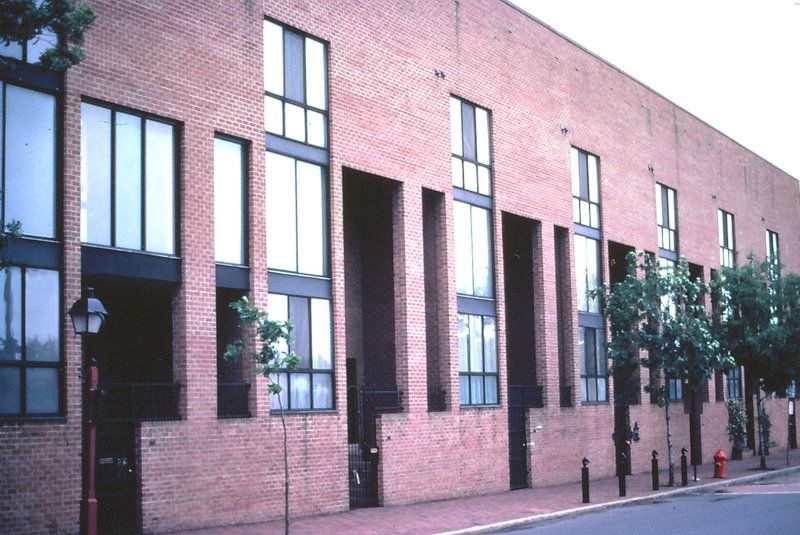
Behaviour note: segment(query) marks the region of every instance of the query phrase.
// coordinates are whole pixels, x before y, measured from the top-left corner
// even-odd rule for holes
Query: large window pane
[[[484,317],[483,322],[483,343],[484,365],[484,370],[487,372],[497,372],[496,333],[496,322],[494,317]]]
[[[59,412],[59,405],[58,370],[54,368],[28,368],[26,371],[26,409],[28,414],[55,414]]]
[[[266,156],[267,196],[267,236],[268,264],[270,268],[291,271],[297,271],[297,236],[296,232],[297,224],[295,209],[296,205],[295,192],[295,161],[287,157],[267,152]]]
[[[55,237],[55,178],[56,166],[55,97],[43,93],[5,84],[5,216],[6,222],[17,220],[23,223],[23,234],[45,237]]]
[[[299,359],[297,368],[306,369],[311,368],[309,301],[306,297],[289,297],[289,316],[292,326],[290,346],[293,352]]]
[[[278,95],[283,95],[283,73],[284,69],[283,62],[284,53],[283,48],[283,31],[281,27],[269,21],[265,20],[263,29],[264,49],[264,68],[265,90]]]
[[[325,274],[325,256],[326,250],[324,241],[327,223],[324,196],[324,183],[321,167],[304,162],[297,161],[297,221],[298,243],[298,272],[321,276]]]
[[[489,211],[475,206],[471,207],[472,225],[472,242],[473,262],[474,284],[474,295],[490,298],[493,294],[492,267],[491,262],[491,249],[490,228]]]
[[[146,197],[146,219],[145,223],[146,247],[148,251],[170,254],[174,253],[174,156],[173,129],[172,125],[152,120],[146,120],[146,183],[145,187]]]
[[[20,392],[21,384],[19,368],[10,368],[0,367],[0,414],[18,414],[21,410],[21,399]]]
[[[463,294],[473,294],[472,261],[473,254],[472,250],[470,206],[464,203],[458,202],[454,202],[453,208],[454,212],[454,224],[455,240],[456,280],[457,292]]]
[[[13,267],[0,268],[0,290],[2,290],[2,299],[0,299],[0,360],[20,360],[22,352],[22,337],[21,333],[22,303],[21,269]]]
[[[465,314],[458,314],[458,321],[457,331],[458,343],[458,349],[459,371],[464,372],[469,372],[469,316]]]
[[[488,113],[486,110],[476,107],[475,116],[477,160],[481,163],[487,165],[490,163],[490,142],[488,118]]]
[[[451,138],[451,152],[456,155],[460,156],[463,155],[462,140],[461,104],[459,100],[451,97],[449,101],[450,105],[450,116]]]
[[[115,166],[115,232],[116,246],[134,249],[141,249],[141,159],[141,118],[136,116],[117,112],[115,126],[116,137]]]
[[[282,391],[277,395],[271,395],[270,403],[271,409],[278,410],[282,407],[285,411],[289,409],[289,397],[288,374],[284,373],[270,374],[270,380],[272,383],[280,386]]]
[[[329,409],[333,407],[332,374],[314,374],[313,379],[313,404],[315,409]]]
[[[244,186],[243,161],[244,157],[242,144],[217,138],[214,141],[214,186],[215,210],[214,214],[215,230],[215,253],[216,261],[237,264],[244,264],[244,219],[243,215],[244,203]]]
[[[332,354],[331,318],[330,301],[322,299],[311,299],[311,327],[312,349],[312,366],[316,369],[332,369]]]
[[[301,410],[311,408],[311,402],[310,391],[311,387],[310,382],[310,374],[304,373],[292,373],[290,376],[290,406],[292,410]]]
[[[320,109],[326,109],[325,94],[325,52],[323,44],[312,39],[305,38],[305,59],[306,99],[306,103],[310,106]]]
[[[470,342],[469,347],[470,357],[469,368],[471,372],[483,372],[483,351],[482,328],[482,320],[481,316],[475,315],[469,315],[469,338]]]
[[[27,269],[25,298],[26,310],[25,326],[26,336],[26,359],[32,361],[41,361],[56,362],[60,360],[59,349],[59,294],[59,273],[55,271],[34,269]]]

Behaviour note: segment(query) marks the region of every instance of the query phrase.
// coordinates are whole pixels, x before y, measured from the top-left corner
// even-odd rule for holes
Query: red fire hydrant
[[[718,450],[713,457],[714,459],[714,478],[725,479],[726,477],[726,466],[727,456],[722,450]]]

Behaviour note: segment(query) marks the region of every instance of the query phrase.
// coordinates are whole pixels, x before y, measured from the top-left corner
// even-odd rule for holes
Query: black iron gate
[[[139,510],[136,457],[136,441],[135,424],[127,423],[99,423],[97,430],[97,464],[96,487],[98,507],[98,532],[112,535],[133,534],[139,532]]]
[[[401,393],[396,390],[382,390],[362,388],[351,384],[348,388],[348,456],[350,508],[379,506],[378,485],[378,475],[380,454],[376,431],[377,418],[380,413],[401,411]]]
[[[509,461],[510,489],[514,490],[528,487],[529,473],[527,446],[527,417],[528,409],[532,407],[542,407],[542,390],[540,386],[534,385],[509,385],[508,390],[509,400],[508,407]]]

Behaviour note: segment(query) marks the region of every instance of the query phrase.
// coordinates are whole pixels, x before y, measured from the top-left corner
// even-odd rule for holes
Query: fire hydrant
[[[722,450],[718,450],[713,457],[714,459],[714,478],[722,479],[726,479],[726,466],[727,456]]]

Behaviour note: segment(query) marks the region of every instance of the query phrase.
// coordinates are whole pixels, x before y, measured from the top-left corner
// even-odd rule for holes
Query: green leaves
[[[727,400],[725,404],[728,414],[727,432],[730,441],[735,449],[743,450],[747,448],[747,431],[745,414],[741,404],[738,400]]]

